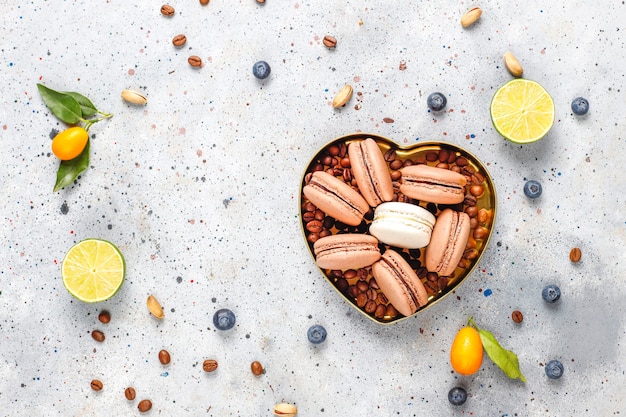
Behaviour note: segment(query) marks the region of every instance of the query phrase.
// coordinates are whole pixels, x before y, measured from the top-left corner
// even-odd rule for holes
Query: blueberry
[[[228,330],[232,328],[235,324],[236,319],[235,315],[231,310],[224,308],[216,311],[213,317],[213,323],[215,327],[219,330]]]
[[[324,342],[326,338],[327,334],[326,330],[323,326],[319,325],[314,325],[309,328],[307,332],[307,336],[309,341],[314,344],[318,344]]]
[[[534,180],[530,180],[525,183],[525,184],[523,189],[524,193],[528,198],[533,198],[531,199],[538,198],[542,193],[542,187],[540,183],[538,181]]]
[[[554,303],[560,299],[561,293],[560,288],[556,285],[551,284],[553,285],[548,285],[542,289],[542,296],[545,301],[550,303]]]
[[[564,368],[561,362],[557,360],[551,360],[546,364],[545,368],[545,372],[547,376],[551,379],[556,379],[560,378],[563,374],[564,370]]]
[[[264,61],[257,61],[253,66],[253,74],[256,78],[260,79],[264,79],[268,77],[270,75],[271,69],[268,63]]]
[[[467,393],[465,389],[461,387],[454,387],[449,391],[448,395],[448,399],[451,404],[456,406],[464,404],[467,398]]]
[[[440,111],[444,109],[446,107],[447,101],[446,97],[441,93],[437,92],[436,92],[429,95],[427,101],[427,106],[433,111]]]
[[[574,114],[579,115],[584,115],[588,112],[589,108],[589,104],[588,100],[582,97],[578,97],[573,100],[571,104],[571,108]]]

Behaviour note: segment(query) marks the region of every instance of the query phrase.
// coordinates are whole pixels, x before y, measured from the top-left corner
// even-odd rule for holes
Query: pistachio
[[[523,73],[523,69],[519,62],[514,55],[510,52],[506,52],[504,55],[504,62],[507,69],[513,77],[521,77]]]
[[[164,313],[162,307],[156,298],[152,295],[150,295],[147,300],[147,306],[150,313],[155,317],[159,319],[163,319],[164,317]]]
[[[333,107],[336,108],[344,106],[350,99],[351,98],[353,93],[353,89],[351,85],[347,84],[340,90],[334,98],[333,103]]]
[[[145,96],[134,90],[123,90],[121,94],[122,99],[127,102],[133,104],[139,105],[143,105],[147,104],[147,99]]]
[[[477,7],[474,7],[469,10],[462,16],[461,21],[461,25],[465,28],[472,25],[473,24],[479,19],[482,13],[481,9]]]
[[[285,417],[293,417],[297,414],[297,410],[296,406],[291,404],[285,403],[281,403],[275,405],[273,413],[275,415]]]

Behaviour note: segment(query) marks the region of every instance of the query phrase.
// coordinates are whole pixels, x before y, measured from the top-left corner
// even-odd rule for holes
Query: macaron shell
[[[361,195],[344,182],[323,171],[316,171],[312,176],[308,184],[303,189],[304,196],[326,214],[348,225],[356,226],[360,224],[363,219],[364,214],[370,209],[369,205]]]
[[[314,252],[316,259],[316,264],[321,268],[335,270],[356,269],[365,267],[371,265],[380,259],[381,254],[378,245],[378,240],[372,236],[359,234],[339,234],[324,237],[317,240],[314,244]]]
[[[425,265],[429,272],[436,272],[441,276],[451,276],[454,272],[465,250],[470,232],[470,220],[468,215],[463,212],[457,212],[451,209],[445,209],[439,215],[434,227],[430,242],[425,251]]]
[[[369,229],[370,233],[382,242],[391,246],[410,249],[423,248],[429,244],[433,227],[437,218],[427,210],[419,206],[407,203],[397,202],[388,202],[380,205],[376,208],[373,221]]]
[[[348,151],[352,172],[361,193],[370,206],[375,207],[382,203],[393,199],[393,186],[390,173],[381,150],[377,143],[373,139],[369,138],[362,141],[356,141],[349,144]]]
[[[456,204],[462,202],[464,198],[465,191],[464,187],[468,181],[463,175],[447,169],[433,167],[427,165],[421,164],[405,167],[401,169],[402,176],[401,178],[400,191],[407,196],[422,201],[444,204]]]
[[[372,274],[383,293],[398,312],[405,316],[409,316],[413,314],[422,306],[426,305],[428,301],[428,295],[424,286],[415,272],[401,255],[393,250],[387,250],[382,256],[380,260],[372,265]]]

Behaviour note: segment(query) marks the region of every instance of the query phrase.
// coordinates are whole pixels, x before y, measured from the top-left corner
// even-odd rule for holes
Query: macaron
[[[381,259],[372,265],[372,274],[383,293],[400,314],[405,316],[409,316],[416,312],[419,308],[427,304],[428,300],[428,295],[423,284],[415,272],[404,258],[396,251],[389,249],[381,257]]]
[[[470,232],[470,217],[465,213],[446,208],[438,216],[432,233],[431,240],[425,251],[425,265],[428,271],[437,273],[441,276],[451,276],[454,272],[466,248]]]
[[[370,138],[364,140],[351,142],[348,147],[348,152],[353,176],[357,183],[359,190],[370,206],[375,207],[384,202],[391,201],[394,195],[392,181],[390,172],[381,150],[376,141]]]
[[[370,234],[374,236],[380,241],[391,246],[410,249],[418,248],[422,248],[428,245],[430,241],[432,231],[436,221],[435,216],[427,210],[420,206],[408,203],[400,202],[387,202],[379,205],[375,210],[373,220],[369,228]]]
[[[303,192],[306,198],[326,214],[348,225],[355,226],[360,224],[365,214],[370,208],[366,200],[355,190],[343,181],[324,171],[316,171],[312,175],[308,184],[303,187]]]
[[[339,234],[335,235],[331,235],[318,239],[314,244],[314,252],[317,265],[323,269],[341,270],[362,268],[371,265],[380,259],[381,254],[378,245],[378,241],[375,237],[363,234]]]
[[[400,192],[407,196],[421,201],[444,204],[456,204],[464,201],[465,187],[467,180],[465,176],[456,172],[446,169],[429,166],[424,164],[407,166],[401,169],[401,177]]]

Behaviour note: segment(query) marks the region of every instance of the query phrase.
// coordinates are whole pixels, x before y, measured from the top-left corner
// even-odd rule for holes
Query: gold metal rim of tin
[[[478,198],[477,206],[491,211],[490,219],[488,223],[489,231],[487,238],[482,240],[477,246],[478,254],[469,267],[464,269],[458,267],[446,288],[434,295],[429,294],[428,303],[410,316],[404,316],[400,314],[395,318],[379,319],[357,306],[356,301],[351,299],[336,286],[331,277],[327,275],[326,271],[318,267],[324,278],[348,304],[369,319],[379,324],[392,324],[420,314],[441,301],[460,286],[473,272],[480,261],[490,242],[496,219],[497,207],[496,189],[491,176],[485,165],[473,154],[460,146],[448,142],[428,141],[401,145],[386,137],[376,134],[359,132],[338,137],[328,142],[317,151],[306,166],[301,178],[299,198],[299,214],[300,226],[303,240],[307,245],[314,264],[315,258],[312,244],[308,243],[302,209],[305,199],[302,190],[305,184],[305,177],[312,167],[330,146],[343,143],[347,146],[354,141],[372,138],[379,144],[383,153],[392,148],[396,150],[397,159],[407,159],[433,151],[438,151],[443,148],[452,151],[466,158],[474,168],[484,175],[485,193]],[[422,247],[420,258],[423,258],[423,249]],[[419,202],[424,207],[426,203]]]

